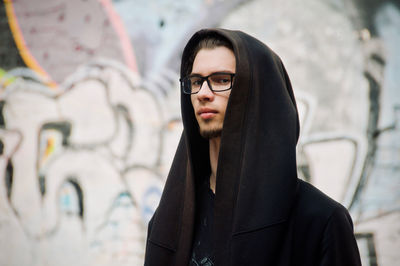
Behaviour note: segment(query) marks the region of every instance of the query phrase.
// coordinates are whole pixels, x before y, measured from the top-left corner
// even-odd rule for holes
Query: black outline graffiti
[[[357,240],[363,240],[367,241],[368,256],[369,264],[368,266],[378,266],[378,260],[375,245],[374,234],[372,233],[356,233],[355,236]]]
[[[37,158],[36,162],[36,166],[38,177],[38,183],[41,195],[43,197],[46,192],[46,180],[45,175],[42,174],[40,170],[41,166],[40,165],[40,158],[41,160],[40,151],[40,141],[44,132],[47,130],[54,130],[60,133],[61,133],[62,139],[62,146],[67,146],[69,142],[69,138],[71,133],[71,129],[72,127],[70,122],[68,121],[58,121],[56,122],[49,122],[42,125],[39,131],[37,144],[38,148],[38,152],[36,158]]]

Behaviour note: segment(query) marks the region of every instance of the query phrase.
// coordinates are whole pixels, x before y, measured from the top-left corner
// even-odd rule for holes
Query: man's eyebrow
[[[210,74],[223,73],[234,74],[236,73],[230,70],[217,70],[219,71],[212,72],[208,75],[206,76],[212,75]],[[202,74],[194,72],[192,72],[188,75],[191,76],[203,76]]]

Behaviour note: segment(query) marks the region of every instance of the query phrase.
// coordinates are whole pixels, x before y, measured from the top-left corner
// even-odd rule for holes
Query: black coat
[[[236,76],[226,111],[218,161],[216,192],[214,207],[214,263],[219,266],[240,265],[256,266],[261,265],[277,266],[300,265],[330,265],[334,266],[361,265],[350,216],[345,208],[322,193],[312,186],[298,179],[296,167],[296,146],[299,134],[299,124],[296,104],[288,75],[279,57],[264,44],[243,32],[218,29],[210,29],[197,32],[189,41],[182,55],[181,77],[190,70],[192,62],[191,52],[201,38],[207,35],[222,35],[231,42],[236,60]],[[159,205],[149,225],[145,259],[145,266],[187,266],[191,253],[196,205],[196,188],[209,171],[209,157],[208,142],[199,135],[198,127],[189,96],[181,94],[181,104],[184,129]]]

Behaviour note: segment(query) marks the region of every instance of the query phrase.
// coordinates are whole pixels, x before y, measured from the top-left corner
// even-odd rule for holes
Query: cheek
[[[227,95],[224,95],[223,101],[224,105],[224,109],[226,109],[229,99],[230,93],[227,93]]]
[[[190,96],[191,100],[191,102],[194,109],[195,106],[195,96],[193,95]]]
[[[226,112],[227,105],[228,103],[228,99],[226,99],[226,101],[224,103],[224,112]]]

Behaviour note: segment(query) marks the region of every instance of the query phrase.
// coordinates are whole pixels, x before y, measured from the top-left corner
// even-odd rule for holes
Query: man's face
[[[226,108],[231,90],[216,92],[211,91],[206,81],[204,81],[199,92],[191,95],[191,100],[197,121],[199,125],[201,135],[205,138],[211,138],[220,137],[222,131]],[[221,46],[211,49],[201,49],[197,54],[194,60],[191,74],[197,74],[203,76],[207,76],[213,73],[220,72],[235,73],[236,65],[235,57],[232,51],[225,47]]]

